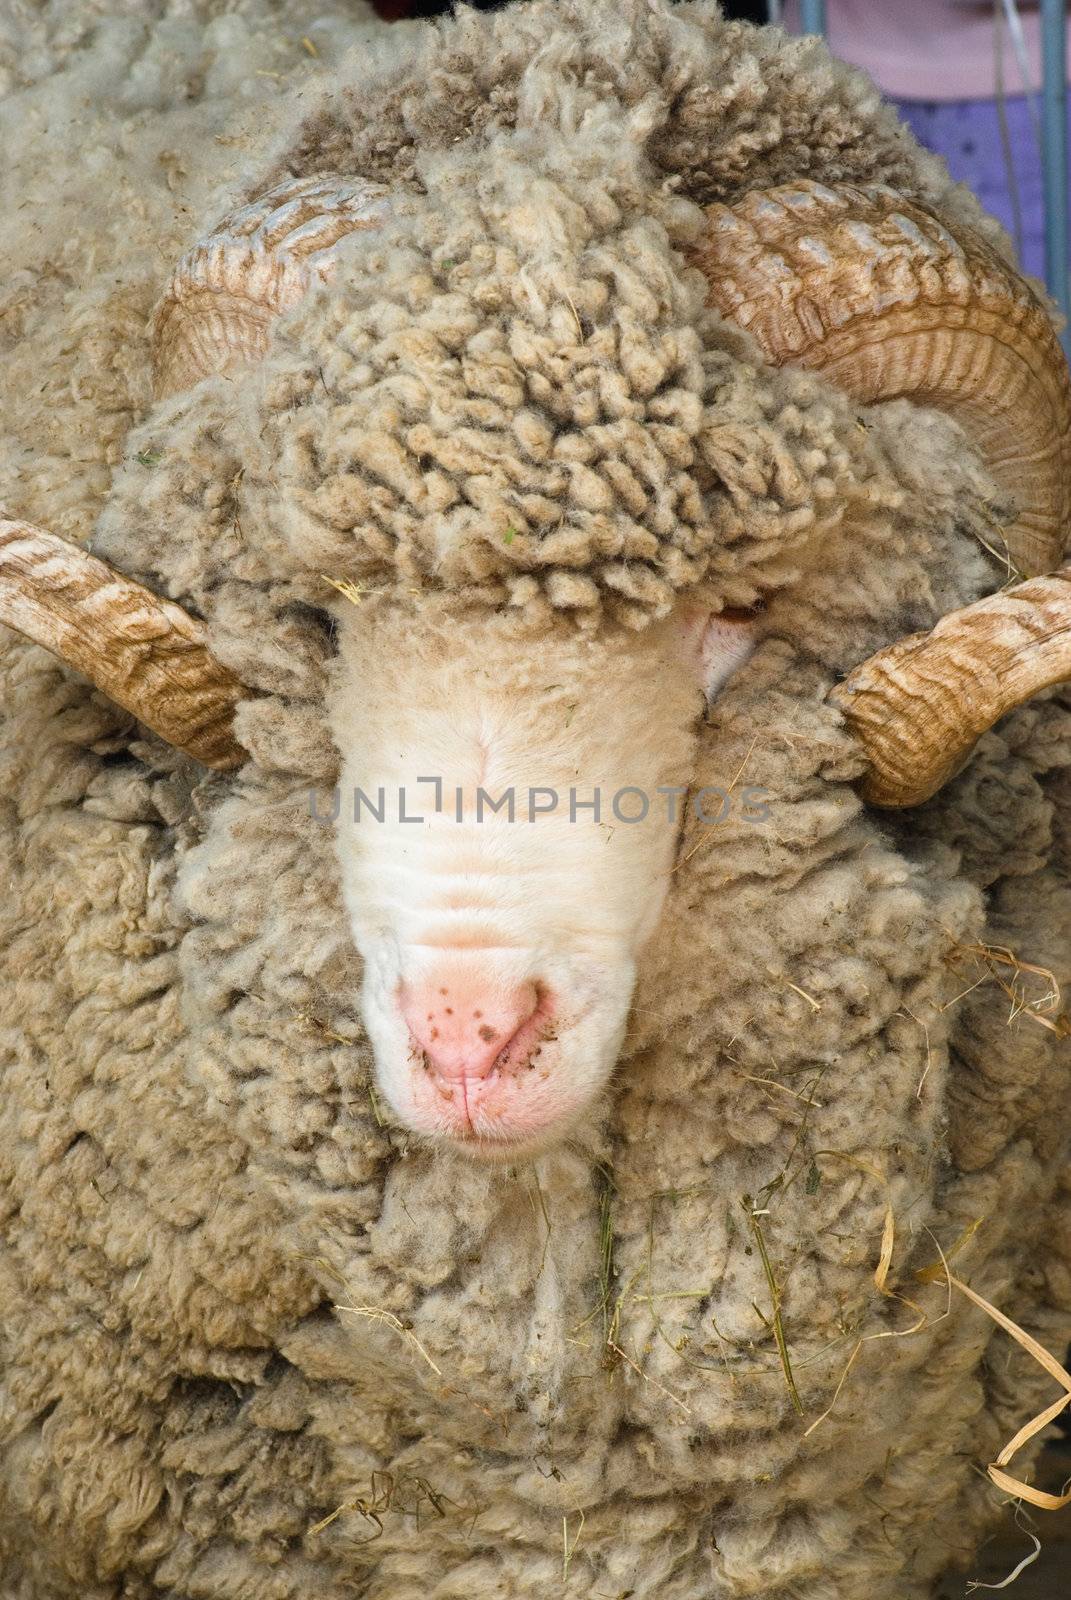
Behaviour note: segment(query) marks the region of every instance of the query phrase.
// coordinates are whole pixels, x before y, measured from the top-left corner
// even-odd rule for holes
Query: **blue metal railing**
[[[801,0],[800,6],[801,28],[804,33],[813,33],[824,34],[826,27],[826,5],[825,0]]]
[[[1042,107],[1042,153],[1045,218],[1046,285],[1068,324],[1060,338],[1071,360],[1071,245],[1069,241],[1069,174],[1066,65],[1067,31],[1066,0],[1040,0],[1043,65]],[[800,0],[800,23],[803,33],[826,33],[826,0]],[[781,0],[767,0],[769,20],[781,21]]]
[[[1068,160],[1066,50],[1067,20],[1064,0],[1041,0],[1043,67],[1043,181],[1045,212],[1046,285],[1066,319],[1071,315],[1071,263],[1069,257],[1068,206]],[[1065,326],[1061,339],[1066,353],[1071,357],[1071,327]]]

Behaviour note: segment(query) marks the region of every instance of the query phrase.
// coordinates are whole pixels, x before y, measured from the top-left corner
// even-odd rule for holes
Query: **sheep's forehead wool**
[[[834,443],[831,418],[812,381],[797,375],[755,385],[709,330],[700,274],[683,270],[675,252],[700,226],[697,209],[677,200],[639,208],[635,181],[624,185],[598,156],[606,133],[599,131],[584,160],[577,140],[502,138],[490,173],[484,152],[458,152],[423,164],[427,193],[402,204],[375,237],[345,248],[329,292],[316,295],[278,331],[275,355],[256,370],[220,380],[208,401],[218,473],[220,451],[242,464],[233,503],[246,543],[264,552],[266,568],[314,586],[321,574],[372,589],[441,587],[483,607],[507,605],[535,620],[550,606],[590,621],[603,609],[633,625],[667,612],[675,596],[719,568],[727,598],[754,598],[756,549],[781,569],[808,534],[837,516],[879,471]],[[155,417],[139,438],[140,454],[155,459],[151,506],[164,524],[198,461],[207,398],[200,391]],[[730,496],[743,450],[760,449],[792,396],[800,413],[781,473],[740,555],[744,521]],[[127,503],[144,495],[144,474],[133,469],[112,500],[106,530],[128,529]]]
[[[836,676],[874,648],[995,584],[976,534],[991,527],[994,489],[954,425],[902,403],[860,411],[818,378],[757,367],[750,344],[710,318],[683,255],[705,202],[794,176],[885,182],[988,228],[857,77],[805,44],[724,24],[713,5],[544,3],[361,39],[339,64],[347,17],[252,1],[69,23],[40,13],[17,107],[41,118],[49,95],[95,120],[73,152],[79,213],[104,216],[116,187],[143,211],[146,233],[49,211],[38,164],[10,169],[13,260],[29,274],[34,225],[61,254],[15,287],[25,348],[10,368],[0,471],[5,508],[83,537],[95,521],[102,554],[205,614],[218,653],[253,687],[237,726],[255,760],[236,780],[206,777],[149,738],[40,651],[11,642],[3,653],[3,1173],[0,1547],[15,1597],[428,1600],[569,1594],[917,1600],[992,1509],[979,1465],[1032,1413],[1033,1378],[1004,1346],[984,1368],[989,1326],[913,1278],[941,1244],[975,1285],[1054,1344],[1069,1309],[1066,1225],[1055,1227],[1067,1105],[1058,1037],[1010,1003],[971,950],[982,939],[1068,981],[1071,716],[1058,702],[1021,710],[983,741],[967,773],[916,816],[877,822],[853,794],[860,759],[825,696]],[[515,1171],[490,1171],[410,1145],[375,1095],[332,833],[309,803],[338,776],[323,704],[337,667],[319,614],[342,584],[387,591],[426,631],[452,617],[492,677],[557,629],[579,650],[620,650],[679,595],[741,603],[764,591],[769,634],[697,730],[693,785],[769,791],[761,825],[733,808],[715,830],[688,816],[661,926],[645,952],[612,1103],[569,1147]],[[150,409],[144,327],[172,262],[229,205],[296,171],[363,174],[400,195],[390,227],[346,248],[336,282],[281,324],[268,362]],[[891,1213],[895,1250],[884,1296],[873,1279]],[[775,1332],[780,1318],[805,1418],[797,1419]]]
[[[336,80],[295,134],[278,138],[274,172],[354,174],[385,183],[393,198],[388,220],[344,245],[331,283],[281,322],[270,359],[160,408],[134,439],[133,464],[115,485],[98,544],[121,560],[144,560],[150,518],[156,571],[184,584],[192,568],[291,580],[303,597],[323,592],[323,576],[376,589],[445,589],[480,607],[510,607],[537,625],[553,608],[591,627],[605,617],[635,627],[666,613],[679,593],[705,583],[715,601],[744,604],[789,582],[854,506],[894,502],[898,483],[845,398],[810,374],[756,367],[753,347],[704,308],[705,282],[687,254],[704,226],[702,202],[800,173],[889,181],[992,234],[992,228],[906,140],[861,81],[835,79],[827,65],[793,89],[784,56],[810,62],[813,46],[770,48],[764,84],[750,34],[722,25],[703,7],[679,25],[670,13],[534,6],[523,20],[458,23]],[[448,87],[462,73],[479,80],[485,106],[474,122],[469,97]],[[808,163],[804,125],[824,158]]]

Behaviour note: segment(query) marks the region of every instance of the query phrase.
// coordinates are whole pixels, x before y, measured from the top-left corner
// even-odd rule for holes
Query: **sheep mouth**
[[[422,1066],[416,1070],[423,1089],[417,1129],[438,1143],[490,1161],[515,1159],[557,1142],[577,1108],[572,1096],[550,1095],[552,1067],[528,1063],[516,1066],[506,1062],[496,1063],[487,1075],[444,1082]],[[530,1084],[535,1094],[527,1092]]]
[[[490,1131],[464,1127],[439,1136],[438,1143],[447,1145],[461,1152],[468,1157],[491,1165],[498,1164],[502,1165],[536,1156],[560,1141],[563,1135],[562,1126],[556,1121],[542,1129],[533,1131]]]

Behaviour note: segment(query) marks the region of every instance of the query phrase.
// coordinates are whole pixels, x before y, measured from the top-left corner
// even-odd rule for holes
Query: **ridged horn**
[[[964,766],[978,738],[1005,714],[1044,689],[1071,678],[1071,564],[1048,576],[1035,578],[947,615],[931,632],[904,637],[863,662],[830,695],[866,752],[871,767],[860,789],[865,799],[881,807],[909,807],[929,798]]]
[[[79,547],[22,521],[0,521],[0,623],[15,629],[85,675],[108,696],[167,741],[209,767],[229,771],[247,759],[231,728],[235,705],[245,692],[235,678],[208,651],[203,624],[179,607],[120,574]]]
[[[709,281],[708,303],[753,335],[768,361],[816,369],[863,403],[905,397],[950,412],[979,447],[994,478],[1013,498],[1019,517],[1006,536],[1011,557],[1022,576],[1051,571],[1062,559],[1071,500],[1071,389],[1068,368],[1047,313],[1032,291],[983,238],[963,227],[955,237],[930,213],[886,187],[827,186],[803,180],[707,208],[708,227],[694,257]]]
[[[204,626],[180,607],[126,578],[80,548],[23,522],[0,521],[0,622],[19,631],[79,671],[161,737],[209,767],[229,771],[246,758],[232,733],[233,712],[244,688],[208,651]],[[155,311],[153,323],[154,384],[158,398],[185,389],[203,377],[254,361],[266,352],[271,321],[331,274],[339,241],[355,230],[377,225],[388,208],[382,186],[331,175],[286,181],[234,212],[181,258]]]
[[[158,398],[186,389],[205,376],[252,362],[265,355],[272,319],[299,302],[313,284],[331,276],[340,241],[357,230],[379,225],[388,210],[387,190],[377,184],[330,174],[284,181],[253,202],[231,213],[181,258],[154,313],[152,335],[155,392]]]

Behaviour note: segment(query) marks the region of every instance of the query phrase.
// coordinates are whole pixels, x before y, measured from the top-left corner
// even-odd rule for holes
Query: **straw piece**
[[[951,1282],[977,1305],[986,1312],[1045,1368],[1071,1397],[1071,1374],[1042,1346],[1013,1321],[963,1282],[953,1277]]]
[[[878,1263],[874,1272],[874,1282],[881,1293],[886,1294],[886,1283],[892,1259],[895,1239],[895,1220],[891,1205],[887,1205],[884,1221],[881,1248]]]
[[[1071,1503],[1071,1489],[1059,1495],[1049,1493],[1012,1477],[1002,1470],[1025,1444],[1056,1418],[1071,1402],[1071,1374],[1041,1345],[1023,1329],[962,1281],[948,1274],[948,1281],[988,1315],[1033,1357],[1062,1387],[1064,1394],[1021,1428],[986,1469],[990,1478],[1002,1490],[1041,1509],[1058,1510]]]
[[[987,1589],[996,1590],[1008,1587],[1014,1582],[1027,1567],[1037,1560],[1042,1548],[1041,1542],[1034,1533],[1028,1533],[1034,1544],[1035,1548],[1022,1559],[1004,1579],[997,1583],[988,1583],[972,1580],[967,1583],[967,1595],[978,1589]]]
[[[783,1372],[791,1401],[797,1414],[803,1416],[804,1410],[794,1378],[783,1324],[781,1308],[781,1291],[774,1274],[759,1220],[760,1213],[751,1208],[750,1203],[746,1202],[748,1219],[757,1247],[771,1297],[773,1330]]]
[[[582,1508],[576,1507],[579,1522],[571,1543],[569,1539],[569,1529],[567,1516],[563,1514],[562,1521],[563,1545],[562,1578],[563,1585],[568,1582],[570,1565],[578,1542],[586,1521],[585,1513]]]
[[[987,978],[995,982],[1010,1000],[1009,1025],[1023,1014],[1063,1039],[1071,1035],[1071,1018],[1060,1009],[1061,995],[1060,987],[1052,971],[1039,965],[1023,961],[1008,947],[979,944],[962,944],[957,941],[945,959],[952,968],[961,956],[973,957],[985,971],[986,976],[939,1009],[944,1010],[964,997]],[[1046,990],[1034,1000],[1027,999],[1025,974],[1044,981]],[[1011,981],[1001,975],[997,967],[1011,968]]]
[[[403,1335],[412,1345],[436,1375],[442,1377],[442,1372],[410,1327],[394,1313],[384,1308],[372,1306],[358,1306],[342,1305],[335,1303],[334,1310],[370,1320],[381,1322]]]

